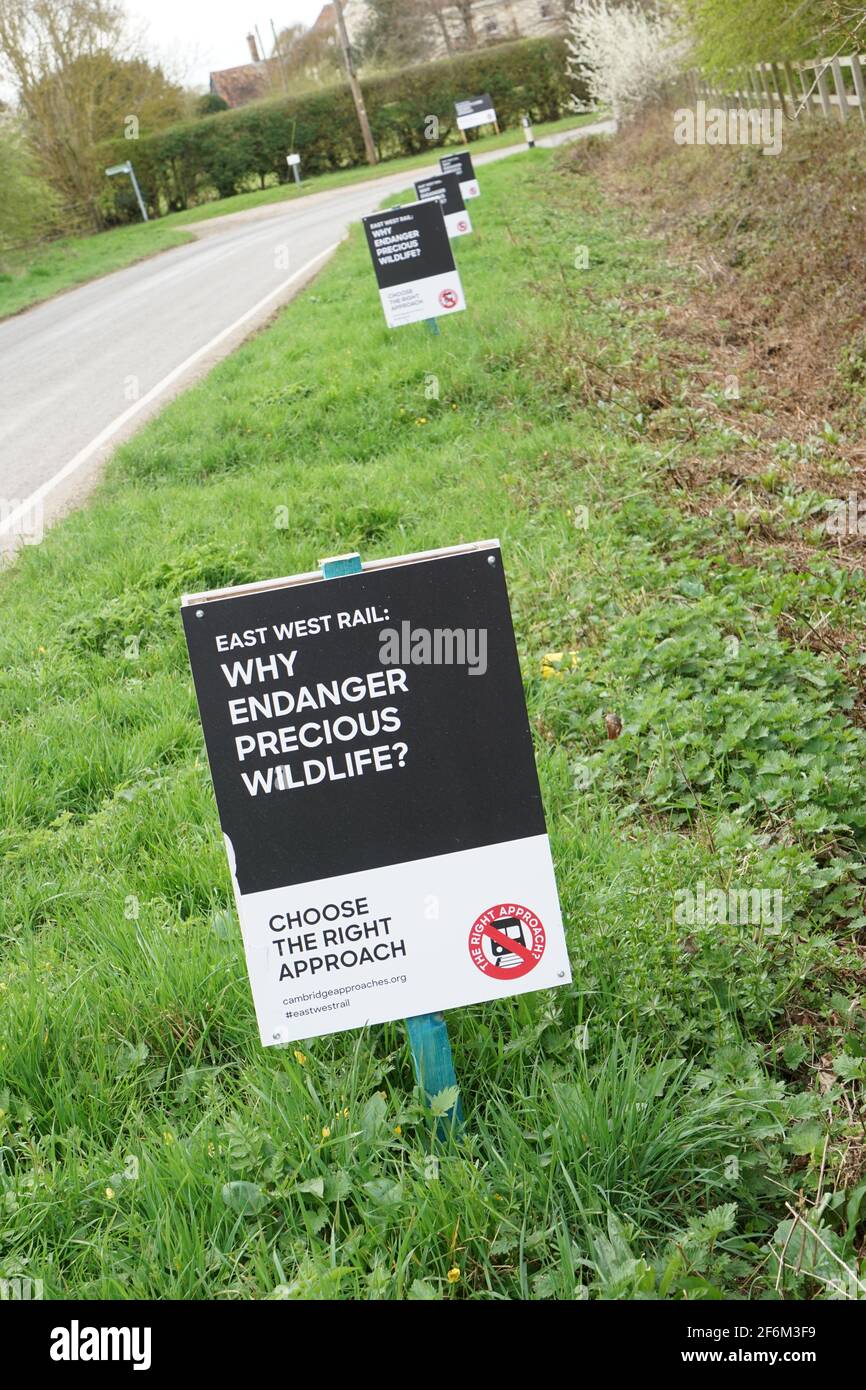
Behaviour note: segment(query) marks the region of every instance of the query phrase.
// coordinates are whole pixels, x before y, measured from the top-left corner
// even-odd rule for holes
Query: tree
[[[430,17],[429,0],[368,0],[367,17],[358,39],[358,46],[362,60],[369,66],[392,67],[415,63],[429,55],[429,41],[425,31]]]
[[[13,80],[26,121],[28,142],[63,201],[77,211],[84,222],[96,230],[103,224],[97,198],[103,181],[91,154],[97,130],[104,117],[99,89],[94,86],[94,65],[119,54],[125,38],[122,12],[108,0],[0,0],[0,67]]]
[[[852,0],[739,0],[735,6],[728,0],[684,0],[684,10],[696,39],[698,60],[707,70],[725,70],[742,63],[783,59],[805,59],[828,56],[833,51],[851,52],[858,29],[861,43],[866,32],[863,5]]]
[[[28,150],[18,125],[7,119],[0,122],[0,186],[4,195],[0,199],[0,266],[3,262],[3,251],[37,238],[51,228],[56,212],[56,199],[49,185],[33,171],[33,153]]]

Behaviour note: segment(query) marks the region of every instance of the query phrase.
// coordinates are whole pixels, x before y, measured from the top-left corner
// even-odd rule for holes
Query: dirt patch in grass
[[[645,434],[663,443],[679,442],[668,477],[685,512],[707,516],[720,506],[745,518],[743,562],[754,562],[755,550],[782,547],[791,569],[808,568],[816,556],[831,558],[844,569],[861,569],[866,563],[866,517],[833,535],[820,499],[866,498],[866,332],[861,311],[866,300],[866,134],[858,121],[845,128],[823,119],[785,127],[781,155],[767,157],[757,148],[680,147],[674,143],[672,111],[654,110],[613,140],[592,139],[564,152],[559,165],[562,175],[589,174],[611,200],[631,211],[638,225],[665,243],[674,272],[687,271],[689,290],[678,294],[649,285],[621,307],[630,314],[654,316],[654,350],[618,383],[645,413]],[[792,497],[803,500],[803,512],[792,534],[790,511]],[[711,433],[724,447],[704,447]]]
[[[699,285],[688,304],[670,306],[667,318],[670,336],[707,349],[715,374],[733,363],[741,376],[754,375],[767,403],[785,416],[785,427],[840,413],[853,424],[866,418],[866,335],[861,311],[866,298],[866,133],[858,122],[846,128],[823,120],[785,126],[782,154],[768,157],[754,147],[680,147],[674,143],[671,111],[655,111],[600,150],[575,146],[566,158],[575,168],[588,161],[607,192],[644,216],[652,233],[668,239],[673,254],[692,261]]]

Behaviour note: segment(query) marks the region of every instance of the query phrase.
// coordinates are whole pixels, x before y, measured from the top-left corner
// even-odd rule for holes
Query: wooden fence
[[[720,106],[780,107],[793,119],[818,115],[846,122],[855,110],[866,125],[866,87],[864,83],[865,55],[854,54],[804,62],[764,62],[731,70],[725,82],[717,78],[709,79],[697,70],[687,75],[695,97],[713,101]]]

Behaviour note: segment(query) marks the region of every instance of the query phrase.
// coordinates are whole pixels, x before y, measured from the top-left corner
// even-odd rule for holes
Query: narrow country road
[[[197,240],[79,287],[0,324],[0,550],[14,548],[22,534],[31,534],[35,515],[45,522],[82,499],[111,450],[182,389],[201,376],[286,301],[322,266],[352,223],[429,171],[419,169],[280,204],[274,204],[193,225]],[[539,141],[548,145],[611,129],[611,123],[601,122]],[[520,145],[478,156],[479,165],[523,151]]]

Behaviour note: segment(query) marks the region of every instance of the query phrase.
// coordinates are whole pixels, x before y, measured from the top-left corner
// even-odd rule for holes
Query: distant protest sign
[[[497,124],[496,112],[489,94],[485,94],[467,99],[454,102],[458,128],[463,131],[489,124]]]
[[[370,563],[359,573],[325,581],[317,573],[183,598],[182,614],[220,819],[228,854],[261,1038],[267,1046],[567,983],[570,972],[498,542],[482,542],[449,550]]]
[[[451,239],[472,232],[472,224],[461,191],[457,174],[450,173],[432,177],[415,182],[415,191],[420,201],[437,200],[441,205],[448,234]]]
[[[463,310],[466,306],[462,285],[455,264],[441,204],[435,199],[374,213],[363,220],[387,324],[391,328]]]
[[[440,168],[443,174],[453,174],[457,176],[462,196],[466,200],[480,196],[480,189],[475,173],[471,154],[467,151],[440,156]]]

